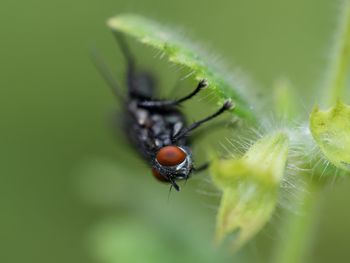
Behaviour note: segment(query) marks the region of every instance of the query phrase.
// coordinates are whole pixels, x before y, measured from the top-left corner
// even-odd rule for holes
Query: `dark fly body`
[[[170,100],[163,100],[153,99],[156,97],[153,79],[150,74],[136,70],[134,60],[124,40],[120,35],[116,35],[118,42],[127,62],[127,76],[126,80],[127,88],[127,94],[123,95],[108,68],[95,55],[95,61],[101,73],[112,88],[117,96],[122,100],[123,106],[123,124],[125,133],[127,137],[143,158],[151,167],[154,177],[160,181],[169,183],[178,191],[180,189],[176,181],[181,180],[186,180],[194,173],[202,170],[208,167],[208,163],[198,167],[194,166],[192,152],[189,143],[191,132],[196,129],[204,123],[209,121],[232,107],[232,103],[227,100],[218,111],[207,117],[191,124],[187,125],[185,115],[178,109],[180,104],[190,99],[203,89],[207,87],[208,83],[204,80],[200,81],[195,89],[189,94],[180,99]]]

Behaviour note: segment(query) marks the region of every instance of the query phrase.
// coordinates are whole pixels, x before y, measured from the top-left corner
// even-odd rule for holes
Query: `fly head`
[[[181,147],[174,145],[171,145],[160,148],[155,156],[152,170],[154,177],[158,180],[162,182],[169,182],[178,192],[179,187],[176,183],[177,180],[184,180],[188,179],[193,169],[193,165],[192,156],[190,150],[186,147]]]

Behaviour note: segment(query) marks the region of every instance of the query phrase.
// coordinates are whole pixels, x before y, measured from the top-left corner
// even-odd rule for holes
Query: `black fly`
[[[190,99],[203,89],[209,85],[205,80],[201,80],[193,91],[183,98],[172,100],[165,100],[153,99],[155,96],[155,91],[153,79],[149,73],[137,71],[135,67],[134,59],[122,37],[118,33],[116,37],[127,62],[127,75],[126,82],[128,89],[126,97],[122,94],[111,73],[102,61],[96,56],[93,57],[99,70],[114,92],[122,101],[124,111],[123,116],[123,125],[127,136],[136,149],[147,162],[151,166],[154,177],[160,181],[170,183],[177,191],[181,190],[176,181],[181,180],[187,180],[193,172],[198,172],[207,168],[208,164],[197,167],[193,165],[192,153],[189,143],[189,135],[202,124],[211,120],[232,107],[231,101],[227,100],[218,111],[209,116],[190,125],[186,125],[186,120],[184,114],[179,110],[178,106],[182,103]]]

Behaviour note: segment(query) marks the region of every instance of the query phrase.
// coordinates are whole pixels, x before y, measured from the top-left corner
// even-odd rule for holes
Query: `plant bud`
[[[289,140],[286,134],[279,132],[264,137],[256,142],[240,159],[220,160],[214,161],[211,167],[211,175],[214,182],[223,192],[222,198],[217,217],[216,240],[219,242],[223,241],[229,234],[237,233],[231,245],[233,249],[237,249],[255,235],[265,224],[270,218],[276,206],[279,187],[282,178],[284,174],[288,152]]]
[[[350,172],[350,106],[338,101],[336,105],[327,111],[320,111],[316,106],[310,116],[310,129],[313,137],[322,152],[331,163],[337,167]]]

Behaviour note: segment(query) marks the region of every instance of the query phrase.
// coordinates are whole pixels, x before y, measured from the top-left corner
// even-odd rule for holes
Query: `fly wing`
[[[91,53],[91,57],[93,62],[101,75],[105,81],[112,90],[112,91],[115,95],[120,101],[124,101],[126,97],[122,94],[120,86],[113,76],[113,75],[111,71],[100,54],[96,49],[93,49]]]

